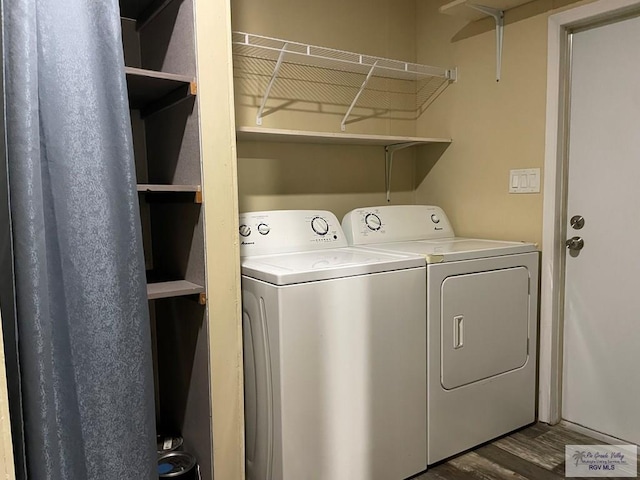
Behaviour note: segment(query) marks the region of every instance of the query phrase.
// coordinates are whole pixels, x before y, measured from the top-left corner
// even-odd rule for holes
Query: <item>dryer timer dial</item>
[[[364,220],[365,224],[370,230],[375,231],[380,230],[382,224],[381,220],[378,215],[377,215],[373,213],[370,213],[366,215]]]

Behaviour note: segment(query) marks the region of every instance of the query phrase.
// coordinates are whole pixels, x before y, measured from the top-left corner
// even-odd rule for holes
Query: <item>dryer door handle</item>
[[[458,349],[463,347],[464,339],[464,315],[458,315],[453,318],[453,344],[454,342],[453,348]]]

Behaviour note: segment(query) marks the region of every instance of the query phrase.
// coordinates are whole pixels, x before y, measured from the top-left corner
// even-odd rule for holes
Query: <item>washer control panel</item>
[[[417,240],[425,240],[455,237],[455,235],[447,216],[441,208],[436,206],[410,205],[401,205],[397,206],[380,206],[355,209],[343,217],[342,226],[348,241],[350,245],[360,245]]]
[[[268,211],[242,213],[239,218],[240,256],[272,254],[309,251],[330,248],[347,247],[347,241],[340,224],[334,214],[328,211],[314,210],[276,210]]]

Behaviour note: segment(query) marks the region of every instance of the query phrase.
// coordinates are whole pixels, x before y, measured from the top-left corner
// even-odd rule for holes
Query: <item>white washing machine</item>
[[[400,480],[426,469],[426,412],[424,408],[426,385],[425,266],[421,257],[409,254],[380,252],[349,247],[338,221],[332,213],[324,211],[267,211],[242,214],[240,219],[245,382],[246,448],[247,479],[255,480]]]
[[[354,210],[345,216],[342,224],[350,244],[367,246],[378,251],[422,254],[427,266],[427,397],[428,465],[432,464],[535,421],[538,278],[538,253],[534,244],[457,238],[444,212],[436,206],[381,206]]]

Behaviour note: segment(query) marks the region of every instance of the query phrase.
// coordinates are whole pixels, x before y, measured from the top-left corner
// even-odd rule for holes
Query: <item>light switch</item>
[[[512,173],[511,176],[511,188],[516,189],[517,189],[519,182],[519,176]]]
[[[520,174],[519,177],[519,189],[527,188],[528,186],[527,175],[525,174]]]
[[[509,193],[540,193],[540,168],[534,168],[532,169],[522,169],[510,170],[510,174]]]

